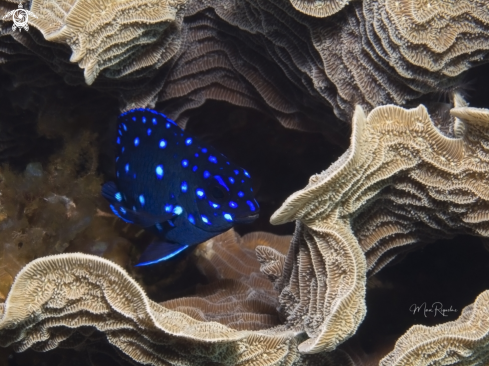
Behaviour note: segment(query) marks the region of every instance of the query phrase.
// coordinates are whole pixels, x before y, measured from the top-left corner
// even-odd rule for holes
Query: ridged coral
[[[159,1],[103,1],[84,0],[64,2],[61,6],[58,2],[49,0],[33,0],[31,10],[38,17],[29,20],[31,24],[41,31],[46,40],[53,42],[66,44],[72,49],[71,62],[76,62],[83,69],[86,83],[90,85],[102,70],[109,69],[106,73],[112,77],[119,77],[126,74],[149,66],[157,68],[171,58],[179,47],[179,39],[176,24],[177,13],[186,2],[181,0]]]
[[[331,15],[339,11],[349,3],[349,0],[294,0],[290,0],[293,6],[298,10],[306,14],[317,17],[326,17]]]
[[[295,340],[291,332],[276,334],[235,330],[215,322],[203,322],[195,320],[181,312],[170,310],[148,299],[139,285],[121,268],[108,260],[84,254],[63,254],[41,258],[32,262],[20,272],[4,305],[0,326],[0,341],[2,346],[12,345],[17,352],[32,347],[39,351],[46,351],[65,344],[75,345],[80,338],[79,328],[89,326],[104,332],[109,341],[137,362],[156,365],[180,364],[205,365],[211,362],[226,365],[291,365],[298,357]]]
[[[17,352],[33,349],[44,352],[58,347],[84,349],[91,355],[99,352],[106,353],[117,362],[127,363],[117,359],[117,353],[103,347],[105,338],[133,363],[160,365],[190,364],[195,365],[214,363],[222,365],[339,365],[352,366],[350,355],[340,350],[321,355],[300,355],[297,351],[297,339],[303,336],[276,326],[278,322],[276,305],[277,295],[270,282],[258,272],[259,264],[254,257],[253,250],[257,248],[267,248],[281,253],[286,251],[290,237],[282,237],[260,232],[248,234],[241,238],[231,230],[200,245],[194,254],[196,262],[212,283],[201,287],[191,296],[168,301],[158,304],[150,300],[139,285],[120,267],[112,262],[96,256],[77,253],[43,257],[28,264],[18,275],[5,303],[0,304],[0,345],[13,347]],[[17,305],[21,303],[30,303],[28,307]]]
[[[424,365],[469,365],[473,366],[488,364],[489,358],[487,352],[489,345],[489,291],[485,291],[477,297],[474,303],[464,308],[458,320],[431,327],[416,325],[410,328],[396,343],[394,350],[381,360],[379,366]]]
[[[460,97],[455,97],[452,137],[447,137],[437,130],[423,106],[409,110],[394,106],[378,107],[367,116],[358,107],[353,123],[352,145],[346,153],[326,171],[311,178],[308,187],[290,197],[271,219],[274,224],[297,218],[297,228],[287,252],[288,237],[280,239],[264,234],[251,234],[240,239],[230,232],[202,244],[195,253],[198,265],[213,283],[199,288],[193,295],[159,304],[150,301],[140,286],[120,268],[105,259],[79,254],[68,254],[41,258],[27,265],[17,277],[4,306],[5,312],[0,324],[0,340],[18,350],[31,348],[46,350],[81,340],[78,326],[94,326],[105,334],[109,341],[137,362],[168,363],[189,362],[196,364],[225,359],[231,364],[252,364],[267,354],[271,364],[314,363],[319,357],[332,350],[355,332],[365,313],[364,296],[367,271],[375,271],[410,244],[462,233],[487,236],[488,221],[485,214],[489,199],[484,189],[489,161],[484,153],[489,142],[489,110],[466,107]],[[33,304],[29,309],[18,309],[15,305],[18,301]],[[209,351],[208,334],[216,336]],[[264,274],[274,281],[274,288],[266,281]],[[30,331],[21,330],[28,322]],[[49,279],[44,287],[37,283]],[[257,253],[258,261],[254,261],[253,250]],[[259,265],[263,275],[257,273]]]
[[[285,310],[286,322],[297,330],[305,330],[311,338],[299,346],[299,351],[312,353],[332,349],[354,333],[365,313],[365,283],[367,271],[375,272],[411,244],[432,241],[462,233],[489,237],[489,218],[486,213],[489,206],[489,196],[484,184],[489,178],[489,161],[487,153],[489,138],[489,111],[461,106],[451,111],[457,118],[453,121],[455,137],[445,137],[433,124],[425,107],[421,106],[408,110],[395,106],[376,107],[367,117],[359,106],[354,116],[351,146],[337,162],[320,174],[312,176],[307,187],[291,195],[270,220],[274,225],[293,220],[299,221],[281,276],[275,282],[281,292],[280,301]],[[457,98],[459,106],[464,102]]]
[[[199,245],[194,253],[198,267],[211,283],[203,286],[197,286],[196,292],[192,296],[175,299],[160,303],[166,308],[184,313],[195,319],[202,321],[215,321],[237,330],[253,330],[266,329],[280,324],[278,309],[278,292],[274,289],[272,284],[260,271],[260,265],[256,258],[255,247],[262,246],[269,248],[278,248],[282,253],[286,253],[290,240],[290,236],[280,237],[270,234],[258,232],[247,234],[241,238],[231,230]]]
[[[455,88],[461,83],[465,71],[486,62],[489,29],[488,10],[481,1],[462,1],[455,6],[444,2],[425,3],[407,0],[397,1],[392,0],[353,2],[347,6],[345,1],[292,1],[288,0],[254,1],[200,1],[149,2],[147,8],[128,1],[118,7],[96,7],[97,12],[83,15],[89,0],[66,4],[64,8],[57,9],[52,2],[35,0],[31,9],[41,15],[31,23],[40,29],[47,39],[61,44],[47,42],[34,30],[26,34],[2,31],[0,58],[9,63],[34,57],[41,60],[72,83],[79,83],[83,80],[67,61],[70,46],[73,52],[71,59],[84,68],[86,81],[91,84],[100,72],[95,86],[101,90],[116,90],[124,109],[157,105],[183,125],[193,110],[210,100],[218,100],[256,109],[274,116],[286,126],[311,130],[325,129],[323,116],[329,106],[340,120],[350,121],[357,103],[368,112],[377,106],[388,104],[405,105],[425,94],[443,92]],[[89,19],[102,11],[106,13],[98,22],[88,21],[84,28],[76,19]],[[338,122],[330,121],[328,131],[339,130]],[[325,16],[337,10],[344,7],[336,16]],[[103,43],[100,37],[106,33],[110,34]]]

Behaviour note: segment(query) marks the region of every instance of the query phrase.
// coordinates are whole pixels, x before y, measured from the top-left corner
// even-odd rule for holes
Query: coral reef
[[[339,11],[348,4],[349,0],[324,0],[320,1],[302,0],[290,0],[291,4],[298,10],[306,14],[317,17],[326,17],[331,15]]]
[[[1,295],[4,299],[9,287],[18,271],[27,263],[38,257],[66,251],[69,242],[86,229],[91,222],[96,209],[96,200],[99,194],[101,179],[95,175],[97,157],[93,145],[93,136],[87,133],[81,136],[77,144],[70,145],[59,154],[54,156],[45,169],[40,162],[29,163],[22,174],[17,174],[6,166],[1,168],[0,189],[0,224],[1,228],[0,237],[2,253],[0,261]]]
[[[58,118],[48,115],[41,115],[37,126],[44,136],[50,136],[50,141],[53,145],[56,137],[62,136],[62,147],[48,158],[38,154],[38,159],[30,163],[20,172],[15,167],[4,164],[0,168],[0,298],[5,298],[16,274],[30,261],[48,255],[79,250],[108,258],[126,268],[131,268],[130,262],[137,253],[128,240],[136,237],[138,229],[130,228],[121,236],[121,225],[112,214],[105,203],[100,198],[101,177],[97,170],[99,158],[96,135],[83,129],[69,130],[72,121],[59,109],[53,109]],[[60,117],[66,128],[62,131],[57,131],[59,119]],[[79,118],[85,117],[82,112]]]
[[[53,1],[33,0],[31,9],[41,15],[30,22],[42,32],[16,33],[8,30],[5,25],[0,37],[1,46],[0,61],[16,76],[21,71],[10,63],[39,60],[72,84],[89,83],[98,89],[114,93],[122,103],[121,110],[147,106],[162,109],[183,126],[193,111],[210,100],[219,100],[259,110],[276,118],[288,127],[341,133],[341,123],[332,116],[326,127],[324,115],[330,108],[341,121],[349,122],[358,103],[367,112],[380,105],[393,104],[404,106],[426,94],[448,92],[461,84],[465,71],[487,61],[488,10],[483,1],[464,0],[453,6],[440,1],[427,8],[423,3],[412,0],[347,2],[330,0],[320,1],[275,0],[271,1],[182,1],[146,2],[144,7],[136,2],[126,1],[116,6],[110,1],[87,15],[88,0],[66,3],[62,9],[55,6]],[[84,79],[75,65],[69,63],[68,58],[84,69]],[[11,3],[1,2],[6,9]]]
[[[3,315],[0,321],[0,342],[18,351],[32,349],[44,351],[59,347],[80,347],[98,330],[107,341],[136,362],[158,364],[193,363],[311,365],[321,362],[343,365],[352,365],[355,357],[335,348],[355,332],[365,313],[364,297],[367,272],[374,273],[402,250],[413,247],[413,243],[432,241],[439,237],[451,237],[457,233],[487,236],[485,209],[488,199],[481,184],[487,179],[487,157],[483,154],[488,140],[489,110],[466,107],[462,98],[455,97],[456,107],[452,111],[453,137],[446,137],[436,129],[424,106],[409,110],[394,106],[378,107],[366,116],[358,106],[353,123],[352,145],[344,155],[326,171],[311,178],[308,186],[290,197],[271,219],[274,224],[297,218],[297,227],[289,247],[290,238],[261,233],[248,234],[241,238],[231,231],[199,245],[192,258],[211,283],[197,286],[183,297],[167,300],[160,304],[150,300],[141,286],[122,268],[103,258],[76,253],[49,256],[33,260],[19,272],[3,306]],[[417,339],[417,329],[433,334],[433,344],[437,344],[440,327],[436,328],[412,328],[398,343],[394,351],[382,360],[384,366],[404,361],[406,339]],[[467,309],[456,323],[462,333],[482,308],[477,300],[473,312]],[[484,324],[480,323],[480,335],[470,346],[477,357],[484,357]],[[452,360],[453,352],[436,354],[443,365]],[[22,302],[32,304],[26,308],[15,305]],[[28,166],[35,173],[37,166]]]
[[[489,175],[489,110],[468,107],[458,94],[451,100],[456,108],[433,101],[460,88],[469,70],[488,61],[489,8],[484,0],[438,1],[398,0],[240,0],[90,1],[34,0],[26,5],[39,17],[30,19],[30,32],[13,32],[9,21],[0,24],[0,108],[0,160],[11,163],[0,168],[0,299],[4,300],[0,321],[0,343],[8,349],[45,351],[64,347],[85,351],[90,362],[97,354],[121,359],[120,364],[156,364],[341,365],[366,364],[387,354],[388,349],[364,357],[345,341],[357,333],[365,314],[366,278],[427,243],[461,234],[489,237],[489,196],[486,188]],[[193,254],[147,269],[133,268],[141,248],[151,241],[150,235],[113,217],[99,195],[103,172],[111,175],[99,148],[108,149],[111,118],[121,110],[148,106],[163,110],[184,128],[188,120],[222,101],[276,120],[286,127],[322,133],[338,146],[352,124],[351,146],[330,168],[311,177],[308,186],[289,197],[271,219],[273,225],[296,221],[293,238],[256,233],[239,237],[232,230],[201,245]],[[415,326],[402,336],[380,365],[455,363],[473,365],[487,362],[487,295],[485,291],[456,321],[431,327]],[[0,0],[0,14],[16,8],[16,0]],[[225,123],[239,126],[246,117],[227,118]],[[202,273],[197,286],[192,278],[196,265]],[[390,286],[374,277],[370,287]],[[269,199],[269,210],[277,203],[276,195]]]
[[[108,69],[105,74],[111,77],[118,77],[150,66],[157,68],[171,58],[180,46],[176,21],[178,11],[183,7],[185,1],[181,0],[161,1],[113,1],[99,2],[87,0],[64,2],[61,7],[57,1],[50,1],[34,0],[31,6],[31,11],[38,16],[30,20],[31,24],[41,31],[45,39],[51,42],[66,44],[71,48],[72,54],[70,58],[70,62],[76,62],[84,71],[85,80],[88,85],[92,84],[99,73],[104,69]]]
[[[280,277],[276,281],[277,288],[281,291],[280,300],[287,316],[286,323],[298,330],[306,330],[311,339],[298,346],[301,352],[316,352],[333,349],[355,332],[365,313],[364,297],[367,271],[374,273],[411,244],[432,241],[462,233],[488,237],[489,223],[487,213],[489,197],[483,183],[488,180],[489,164],[486,151],[489,138],[489,111],[461,106],[465,103],[457,97],[458,108],[451,110],[455,117],[452,139],[442,135],[433,124],[424,106],[409,110],[394,106],[377,107],[367,117],[359,106],[354,116],[351,146],[339,160],[325,171],[312,177],[307,187],[289,197],[271,219],[273,225],[293,220],[300,220]]]
[[[463,309],[459,318],[455,321],[446,323],[433,327],[427,327],[420,325],[416,325],[410,328],[397,342],[394,350],[381,360],[379,366],[394,366],[420,364],[455,365],[480,365],[487,364],[489,357],[487,353],[489,328],[489,291],[485,291],[477,297],[476,301]]]
[[[75,346],[84,340],[79,328],[94,327],[104,332],[109,341],[137,362],[158,365],[189,363],[193,365],[208,364],[212,362],[229,365],[247,364],[266,365],[291,365],[298,357],[295,340],[292,332],[275,333],[242,331],[235,330],[215,322],[203,322],[195,320],[183,313],[170,310],[148,299],[141,288],[122,268],[107,260],[93,256],[75,253],[44,257],[33,261],[20,272],[3,307],[3,315],[0,321],[0,337],[2,346],[13,345],[16,352],[32,347],[39,351],[47,351],[60,345]],[[18,305],[28,303],[28,307]]]
[[[204,321],[215,321],[237,330],[257,330],[270,328],[280,324],[278,309],[278,292],[274,289],[272,284],[260,271],[260,266],[254,251],[256,247],[269,248],[275,248],[285,254],[290,242],[290,236],[279,237],[271,234],[256,232],[245,235],[241,238],[231,230],[199,245],[195,253],[197,266],[211,283],[207,285],[199,286],[191,297],[184,297],[160,303],[166,308],[184,313],[197,320]]]

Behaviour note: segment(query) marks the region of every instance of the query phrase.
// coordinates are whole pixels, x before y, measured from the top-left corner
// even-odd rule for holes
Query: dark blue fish
[[[114,213],[126,222],[138,224],[156,233],[164,241],[157,243],[152,243],[141,256],[139,265],[148,265],[169,259],[189,247],[209,239],[229,229],[236,223],[250,223],[258,217],[259,207],[253,196],[250,176],[245,170],[228,161],[226,157],[211,147],[184,132],[171,120],[162,114],[148,109],[135,109],[120,115],[118,121],[118,154],[116,160],[116,181],[103,184],[102,194],[109,202]]]

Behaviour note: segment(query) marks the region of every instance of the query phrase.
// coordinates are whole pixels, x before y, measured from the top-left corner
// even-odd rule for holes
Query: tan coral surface
[[[282,253],[286,253],[290,242],[291,236],[281,236],[260,232],[249,233],[241,238],[232,229],[199,245],[194,253],[198,267],[210,282],[207,286],[197,285],[196,293],[191,296],[179,298],[161,303],[166,308],[184,313],[195,319],[203,321],[215,321],[237,330],[253,330],[266,329],[280,324],[278,310],[278,293],[264,274],[260,272],[260,266],[254,251],[257,246],[266,246],[266,248],[276,248]]]
[[[111,69],[111,73],[121,76],[133,71],[149,66],[158,67],[171,58],[179,47],[179,37],[175,37],[176,29],[174,25],[178,12],[184,4],[185,0],[168,0],[162,1],[156,0],[144,1],[129,0],[119,1],[73,0],[60,3],[54,0],[33,0],[31,10],[38,18],[28,19],[32,25],[39,29],[48,41],[66,44],[72,48],[71,62],[77,62],[84,71],[86,83],[90,85],[101,71],[107,68]]]
[[[47,351],[63,344],[73,344],[82,335],[77,331],[82,327],[94,327],[105,334],[108,340],[135,361],[145,364],[160,365],[177,364],[206,365],[212,364],[229,365],[291,365],[298,357],[294,336],[292,332],[272,333],[256,331],[238,331],[215,322],[204,322],[198,321],[180,312],[170,310],[148,299],[141,287],[120,267],[107,260],[89,255],[75,253],[44,257],[31,262],[18,274],[3,308],[3,313],[0,322],[0,345],[5,346],[12,345],[17,352],[33,347],[38,351]]]
[[[223,101],[246,108],[253,108],[272,116],[288,127],[317,131],[327,131],[327,136],[341,134],[340,122],[323,115],[331,110],[338,119],[349,123],[358,104],[367,112],[380,105],[393,104],[402,106],[427,94],[436,93],[443,94],[464,86],[465,71],[488,61],[489,35],[489,9],[483,0],[463,0],[459,1],[371,0],[348,2],[344,0],[223,0],[187,0],[147,1],[144,6],[134,0],[99,2],[92,0],[69,1],[58,7],[55,0],[34,0],[31,9],[39,17],[30,19],[32,26],[29,32],[13,32],[5,24],[0,36],[0,62],[8,73],[28,84],[37,81],[39,72],[46,73],[46,65],[70,84],[88,83],[100,90],[113,91],[119,98],[123,110],[139,107],[155,107],[179,122],[183,126],[193,112],[211,100]],[[0,0],[0,11],[9,9],[13,4]],[[77,66],[67,61],[71,59],[84,69],[84,77]]]
[[[298,10],[306,14],[317,17],[326,17],[335,14],[348,4],[350,0],[290,0],[293,6]]]
[[[410,244],[433,241],[441,237],[451,237],[460,233],[489,237],[489,193],[486,187],[489,176],[489,110],[461,107],[453,109],[455,138],[443,136],[433,124],[425,107],[421,106],[408,110],[395,106],[376,107],[368,116],[358,106],[354,117],[351,146],[339,160],[321,174],[312,176],[307,187],[291,195],[271,219],[273,225],[299,219],[296,232],[281,275],[275,282],[281,292],[280,301],[286,312],[287,324],[295,329],[305,329],[311,338],[299,346],[300,351],[313,353],[334,348],[355,332],[365,313],[364,295],[367,271],[376,272]]]
[[[381,360],[380,366],[440,365],[487,365],[489,358],[487,351],[489,346],[489,292],[487,289],[477,297],[476,301],[463,309],[458,320],[431,327],[416,325],[410,328],[397,342],[394,350]]]

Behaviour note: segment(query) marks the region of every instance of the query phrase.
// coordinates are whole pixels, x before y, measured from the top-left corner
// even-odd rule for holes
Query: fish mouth
[[[256,220],[259,216],[258,212],[257,214],[256,212],[255,214],[243,217],[235,218],[234,221],[235,223],[244,224],[250,223]]]

